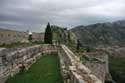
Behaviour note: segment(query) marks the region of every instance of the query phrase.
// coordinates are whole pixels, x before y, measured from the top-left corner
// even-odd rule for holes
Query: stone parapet
[[[2,83],[9,75],[13,76],[15,74],[19,72],[21,67],[24,66],[27,71],[28,69],[30,66],[30,65],[34,63],[39,56],[41,56],[41,48],[43,48],[39,45],[37,45],[35,46],[29,47],[21,49],[16,49],[10,50],[7,48],[3,48],[5,49],[0,50],[0,83]]]

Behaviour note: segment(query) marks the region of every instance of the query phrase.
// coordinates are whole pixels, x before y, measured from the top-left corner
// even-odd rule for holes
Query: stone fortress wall
[[[64,75],[66,74],[68,76],[64,76],[68,78],[65,79],[66,82],[64,83],[104,83],[104,81],[95,76],[89,68],[82,64],[80,60],[67,46],[63,45],[61,45],[61,49],[62,48],[64,52],[62,53],[66,53],[62,56],[65,57],[62,61],[63,65],[63,70],[65,74]],[[67,58],[67,61],[64,59]],[[105,72],[105,69],[104,70]]]
[[[11,43],[20,42],[28,42],[29,33],[27,32],[23,32],[11,30],[5,29],[0,29],[0,44],[6,43],[4,44],[8,43],[6,44],[10,43],[9,44]],[[42,33],[37,33],[33,32],[32,35],[33,41],[43,41],[44,39],[44,34]]]
[[[12,76],[17,73],[18,73],[21,67],[24,66],[26,70],[35,62],[36,62],[38,58],[42,56],[43,53],[49,53],[54,52],[58,53],[58,54],[60,61],[61,67],[61,71],[63,78],[65,82],[63,83],[104,83],[101,79],[97,78],[88,68],[79,62],[78,58],[64,45],[48,45],[45,44],[41,45],[37,45],[25,48],[11,49],[5,48],[1,48],[0,51],[0,83],[4,83],[4,82],[10,74]]]
[[[9,75],[13,76],[14,74],[18,73],[21,67],[24,66],[25,66],[26,69],[28,69],[32,63],[34,63],[40,55],[41,50],[41,46],[39,45],[34,46],[25,48],[12,48],[14,49],[8,48],[1,48],[0,51],[0,83],[4,83],[4,82]]]
[[[59,56],[61,65],[62,74],[64,78],[65,83],[104,83],[105,79],[106,81],[106,77],[109,78],[107,74],[108,74],[108,59],[107,55],[97,54],[95,54],[94,56],[98,55],[97,57],[97,61],[95,62],[90,62],[90,61],[82,63],[79,61],[77,57],[73,57],[76,56],[67,46],[63,45],[59,46],[60,45],[38,45],[34,46],[25,48],[0,48],[0,83],[4,83],[3,82],[9,75],[13,76],[15,74],[19,72],[21,66],[25,66],[27,70],[31,65],[32,63],[36,62],[37,58],[39,58],[40,57],[42,53],[46,53],[57,52]],[[23,42],[27,42],[28,40],[29,34],[26,32],[13,31],[13,30],[0,29],[0,44],[5,43]],[[43,41],[44,39],[44,34],[36,33],[32,33],[33,42],[34,41]],[[71,36],[71,41],[72,40],[74,40],[76,43],[76,39],[75,36]],[[93,54],[86,54],[84,55],[92,56],[94,55]],[[69,34],[71,35],[71,33]]]
[[[82,63],[91,70],[92,70],[92,73],[97,76],[97,77],[103,81],[111,81],[112,79],[112,78],[109,71],[109,65],[108,58],[108,54],[103,51],[95,51],[97,52],[84,53],[84,57],[85,56],[90,60],[87,60],[83,62]]]

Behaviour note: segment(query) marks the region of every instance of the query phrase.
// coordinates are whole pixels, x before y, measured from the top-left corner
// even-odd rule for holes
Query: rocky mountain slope
[[[124,71],[125,73],[125,65],[124,67],[125,61],[125,55],[124,57],[125,51],[125,20],[121,20],[121,21],[102,23],[92,24],[87,26],[83,26],[83,25],[75,27],[72,29],[71,30],[67,30],[67,28],[65,28],[57,26],[51,26],[53,33],[53,40],[57,41],[58,42],[68,44],[70,47],[70,44],[72,48],[76,46],[77,39],[78,40],[80,40],[81,45],[82,43],[83,49],[81,50],[84,50],[89,48],[90,52],[88,52],[98,59],[94,53],[99,53],[97,52],[103,50],[107,55],[108,53],[109,59],[105,59],[108,60],[105,62],[109,62],[109,70],[112,76],[113,80],[119,83],[124,83],[125,76]],[[95,73],[98,77],[98,73],[104,69],[104,68],[101,67],[103,66],[102,63],[99,67],[99,64],[97,64],[91,61],[88,61],[85,59],[87,58],[82,55],[80,55],[85,63],[83,64],[90,68],[93,71],[94,75]],[[102,57],[104,56],[102,54],[98,54],[101,55],[98,57]],[[91,56],[89,60],[93,60]],[[94,46],[97,50],[93,49]],[[88,54],[83,54],[85,55],[89,56],[88,55]],[[88,62],[86,64],[85,61],[87,61]],[[108,73],[106,77],[109,76]],[[103,75],[101,74],[103,73],[99,74],[100,75]],[[101,59],[104,60],[103,58]],[[93,50],[95,51],[91,51]],[[84,53],[80,53],[82,54]],[[75,42],[72,42],[73,41]]]
[[[125,20],[120,20],[122,21],[118,21],[110,23],[111,22],[103,23],[99,23],[86,26],[78,26],[70,30],[73,32],[74,32],[77,37],[77,39],[79,39],[83,45],[103,46],[125,46]]]

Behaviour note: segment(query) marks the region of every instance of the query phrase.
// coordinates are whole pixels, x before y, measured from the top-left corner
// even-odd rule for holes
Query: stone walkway
[[[98,79],[95,75],[93,75],[89,69],[81,63],[79,59],[67,46],[63,45],[61,45],[63,49],[66,53],[68,57],[69,57],[72,64],[72,66],[70,66],[70,69],[72,73],[76,78],[79,82],[76,83],[104,83],[102,81]],[[74,83],[73,81],[72,83]]]

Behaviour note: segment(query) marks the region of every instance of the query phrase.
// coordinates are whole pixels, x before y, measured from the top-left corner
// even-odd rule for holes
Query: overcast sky
[[[46,26],[47,22],[50,22],[50,24],[66,27],[66,26],[71,28],[72,27],[79,25],[86,25],[95,23],[100,22],[107,22],[114,21],[118,20],[125,19],[125,0],[0,0],[0,28],[16,29],[17,30],[26,31],[28,28],[30,31],[39,32],[43,32]]]

